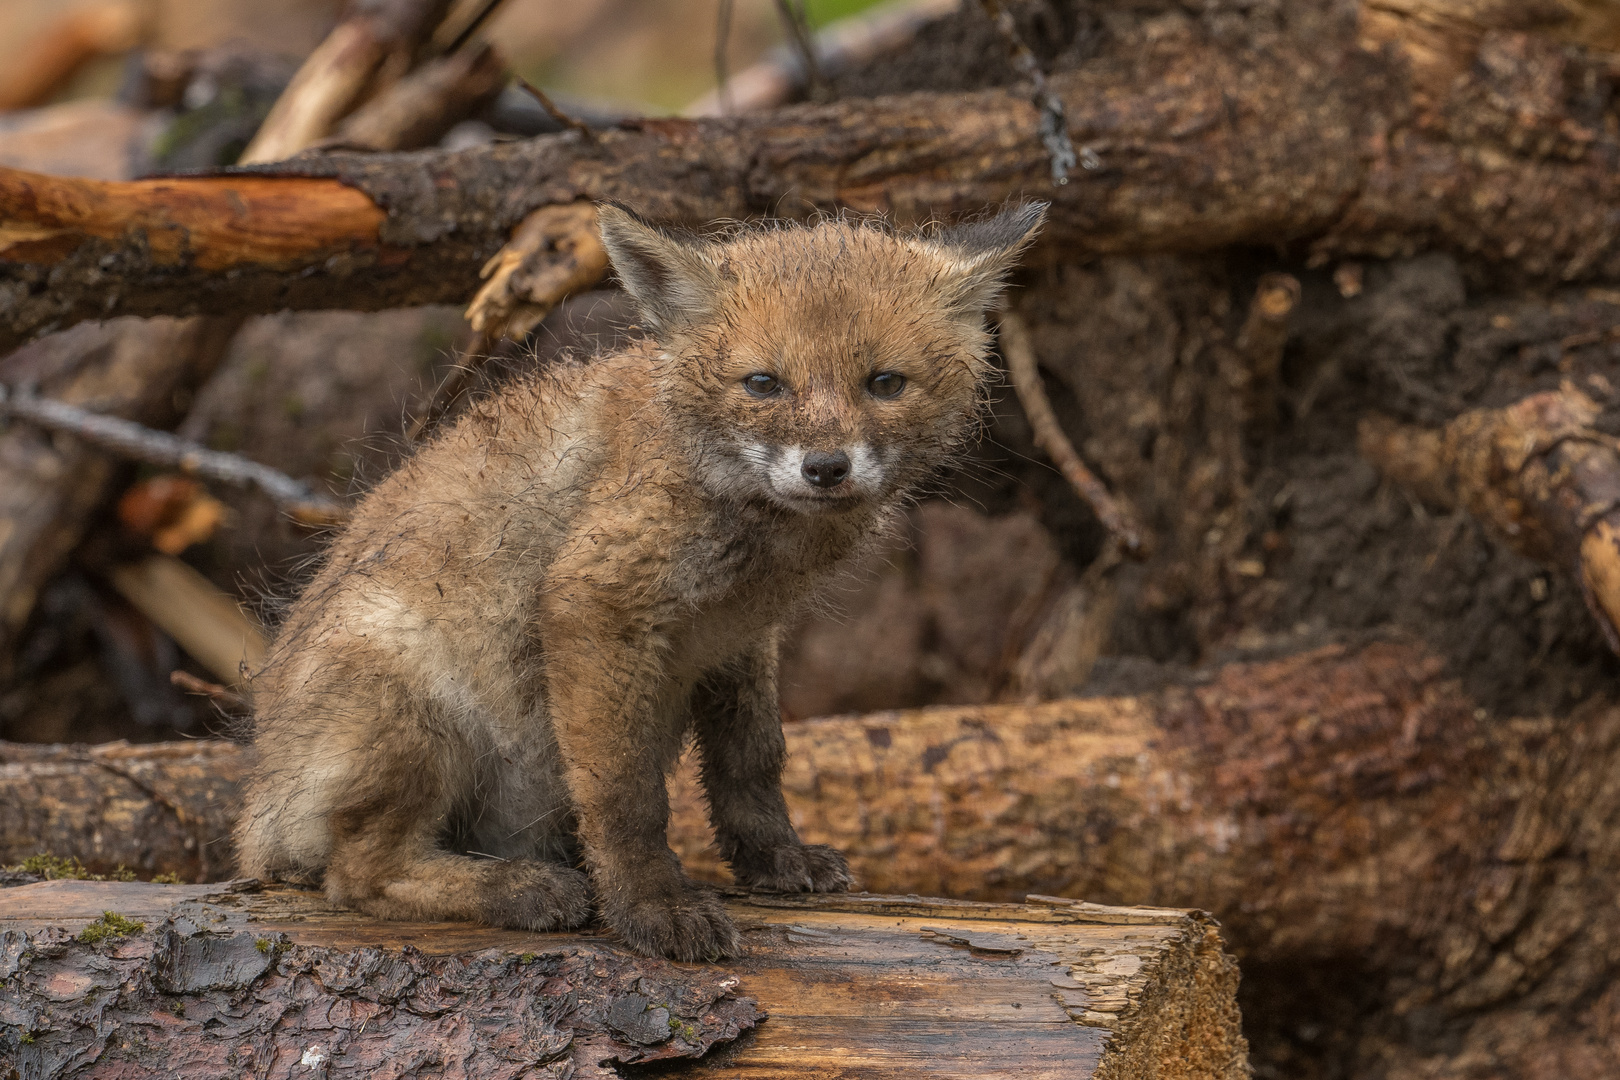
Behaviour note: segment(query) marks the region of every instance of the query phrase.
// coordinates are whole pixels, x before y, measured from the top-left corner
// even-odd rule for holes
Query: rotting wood
[[[32,855],[49,852],[76,853],[92,872],[110,873],[122,866],[147,877],[168,872],[189,881],[216,880],[230,873],[233,859],[228,842],[248,764],[239,747],[216,739],[138,746],[120,742],[87,747],[0,743],[0,785],[5,793],[0,802],[0,865],[21,862]]]
[[[1563,390],[1537,393],[1503,409],[1481,409],[1464,413],[1439,430],[1416,428],[1381,417],[1364,418],[1358,429],[1358,448],[1364,457],[1419,498],[1448,509],[1462,505],[1523,554],[1572,574],[1582,587],[1589,608],[1614,652],[1620,653],[1620,441],[1593,428],[1601,406],[1568,385]]]
[[[657,218],[690,224],[776,212],[792,216],[838,206],[887,211],[902,221],[975,210],[1022,195],[1051,197],[1047,247],[1078,252],[1206,251],[1233,244],[1294,244],[1324,258],[1448,247],[1530,275],[1559,279],[1620,277],[1620,180],[1607,163],[1620,138],[1546,91],[1546,86],[1613,85],[1610,59],[1529,34],[1493,30],[1456,47],[1492,52],[1493,64],[1475,69],[1470,52],[1442,110],[1419,107],[1400,50],[1369,50],[1348,31],[1287,38],[1245,51],[1194,38],[1095,61],[1049,80],[1067,113],[1070,138],[1099,162],[1054,189],[1036,112],[1019,89],[850,101],[723,119],[634,121],[587,144],[576,132],[450,154],[318,155],[221,175],[101,186],[1,172],[4,347],[49,327],[106,315],[333,307],[367,308],[467,300],[476,273],[525,217],[542,206],[613,197]]]
[[[822,1076],[841,1070],[880,1070],[887,1076],[1106,1078],[1110,1080],[1237,1080],[1248,1073],[1234,996],[1238,975],[1211,920],[1195,912],[1052,901],[1026,905],[983,905],[909,897],[779,897],[732,893],[727,904],[744,935],[746,955],[726,965],[678,965],[631,956],[602,936],[528,934],[460,924],[386,923],[332,908],[317,894],[241,883],[190,887],[61,881],[0,891],[0,997],[7,1025],[0,1029],[0,1059],[51,1077],[162,1062],[167,1075],[188,1078],[319,1060],[325,1076],[363,1076],[379,1066],[456,1067],[473,1077],[536,1075],[613,1076],[612,1063],[661,1061],[677,1075]]]

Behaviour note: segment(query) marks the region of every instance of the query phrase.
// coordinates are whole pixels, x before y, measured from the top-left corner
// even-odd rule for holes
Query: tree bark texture
[[[368,308],[467,300],[481,268],[523,218],[540,207],[586,199],[620,199],[659,219],[685,222],[841,207],[886,211],[902,222],[977,210],[1019,196],[1052,200],[1046,246],[1074,253],[1201,251],[1242,244],[1301,246],[1321,257],[1349,253],[1389,255],[1435,247],[1476,255],[1523,274],[1559,279],[1614,277],[1620,270],[1615,160],[1620,140],[1603,125],[1600,101],[1616,76],[1611,59],[1517,28],[1513,19],[1471,9],[1450,12],[1471,29],[1424,45],[1464,73],[1436,99],[1402,47],[1420,18],[1390,16],[1359,27],[1348,15],[1320,15],[1305,32],[1257,36],[1241,48],[1185,34],[1104,55],[1050,81],[1066,106],[1071,140],[1097,163],[1054,188],[1034,109],[1020,89],[844,101],[731,119],[633,121],[588,142],[574,132],[455,153],[317,155],[215,175],[107,185],[1,173],[0,348],[88,317],[335,307]]]
[[[1358,439],[1362,455],[1419,497],[1448,510],[1461,503],[1521,553],[1572,573],[1611,649],[1620,652],[1620,441],[1593,428],[1602,411],[1598,403],[1571,386],[1562,390],[1532,395],[1507,408],[1466,411],[1440,431],[1397,424],[1377,416],[1362,421]]]
[[[1074,904],[988,905],[877,896],[795,898],[735,895],[728,906],[744,933],[746,954],[727,965],[679,965],[632,956],[600,936],[529,934],[458,924],[385,923],[330,908],[318,894],[240,884],[196,887],[62,881],[0,891],[0,1075],[44,1077],[159,1075],[187,1080],[242,1074],[356,1077],[453,1074],[471,1078],[614,1077],[614,1065],[660,1063],[678,1075],[798,1077],[848,1075],[1165,1080],[1238,1080],[1248,1074],[1235,1003],[1236,965],[1223,954],[1214,924],[1201,913]]]
[[[1466,1077],[1477,1060],[1497,1061],[1509,1075],[1596,1078],[1620,1069],[1607,1029],[1620,1018],[1620,995],[1609,989],[1620,967],[1620,920],[1612,900],[1620,880],[1620,710],[1605,707],[1562,720],[1488,721],[1431,656],[1410,645],[1384,643],[1219,669],[1208,680],[1137,697],[871,714],[790,724],[786,797],[801,837],[845,850],[864,888],[997,899],[1043,892],[1111,903],[1201,904],[1221,919],[1254,995],[1302,996],[1311,978],[1364,987],[1374,1001],[1336,1050],[1341,1059],[1380,1077]],[[35,853],[31,844],[119,833],[139,797],[77,751],[56,748],[0,772],[0,849],[9,860]],[[672,844],[694,873],[720,874],[690,774],[672,784]],[[209,763],[177,757],[173,793],[209,774],[219,838],[243,751],[208,743]],[[131,866],[193,870],[197,863],[187,849],[148,842]],[[133,803],[104,822],[84,785],[118,791]],[[31,803],[61,808],[43,828],[14,809]],[[110,869],[111,847],[57,849]],[[123,753],[183,754],[174,747]]]

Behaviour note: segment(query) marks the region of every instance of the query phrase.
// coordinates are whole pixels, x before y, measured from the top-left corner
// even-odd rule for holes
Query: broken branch
[[[1016,314],[1004,313],[1000,318],[1002,351],[1017,395],[1030,422],[1036,444],[1050,457],[1071,485],[1115,538],[1123,552],[1134,558],[1145,558],[1144,536],[1131,510],[1109,492],[1085,464],[1063,431],[1045,391],[1027,328]]]
[[[17,418],[49,430],[70,434],[98,447],[138,461],[177,468],[184,472],[238,485],[257,487],[294,519],[305,525],[332,525],[347,520],[348,508],[278,471],[235,454],[216,451],[167,432],[155,430],[122,418],[93,412],[59,401],[20,393],[0,386],[0,415]]]
[[[1581,129],[1583,154],[1539,158],[1498,149],[1519,137],[1520,113],[1482,115],[1478,125],[1403,128],[1401,139],[1369,139],[1407,106],[1399,54],[1365,51],[1350,31],[1240,53],[1203,40],[1138,57],[1109,57],[1048,79],[1075,139],[1093,148],[1102,164],[1053,187],[1050,154],[1036,134],[1041,116],[1020,89],[852,100],[721,119],[628,121],[588,145],[571,133],[453,153],[320,155],[212,176],[101,185],[0,172],[0,349],[49,328],[108,315],[381,307],[467,300],[477,272],[525,217],[541,206],[616,198],[659,220],[690,224],[769,213],[797,216],[838,206],[885,211],[901,223],[978,210],[1014,197],[1040,194],[1053,202],[1042,244],[1088,254],[1205,251],[1233,244],[1302,244],[1321,257],[1439,247],[1482,256],[1507,269],[1558,279],[1620,277],[1620,176],[1605,164],[1620,142],[1603,128]],[[1532,92],[1530,74],[1508,69],[1483,97],[1469,84],[1455,90],[1459,117]],[[1575,75],[1612,78],[1576,49],[1552,57]]]
[[[1444,507],[1463,506],[1519,552],[1574,575],[1612,650],[1620,654],[1620,442],[1592,428],[1601,411],[1593,400],[1568,386],[1559,391],[1535,394],[1505,408],[1467,411],[1439,431],[1409,427],[1382,417],[1363,419],[1358,430],[1358,450],[1374,465],[1422,499]]]

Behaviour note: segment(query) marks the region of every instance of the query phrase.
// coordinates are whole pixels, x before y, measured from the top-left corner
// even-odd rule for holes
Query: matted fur
[[[733,231],[714,240],[673,236],[605,206],[602,232],[616,268],[656,334],[618,353],[529,375],[482,402],[363,499],[320,570],[290,611],[253,686],[260,758],[236,837],[244,874],[323,881],[331,899],[387,918],[480,920],[534,931],[578,926],[596,908],[633,948],[686,960],[734,954],[738,936],[712,894],[688,881],[668,846],[665,780],[689,734],[695,739],[719,848],[741,883],[778,890],[837,890],[852,884],[841,855],[797,840],[779,788],[784,752],[775,684],[779,628],[882,530],[902,503],[973,430],[989,368],[983,314],[1011,263],[1038,226],[1043,208],[1028,204],[960,230],[905,235],[859,219]],[[801,465],[809,453],[843,453],[849,477],[832,487],[810,484]],[[886,371],[905,377],[898,395],[875,396],[870,379]],[[776,393],[758,397],[744,380],[761,372],[777,379]]]

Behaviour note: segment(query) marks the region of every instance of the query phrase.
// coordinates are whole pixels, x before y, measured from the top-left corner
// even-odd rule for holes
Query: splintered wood
[[[242,1075],[367,1076],[429,1070],[473,1077],[612,1077],[615,1065],[659,1062],[668,1075],[750,1077],[853,1075],[1126,1080],[1236,1080],[1249,1074],[1235,999],[1237,973],[1212,921],[1200,913],[1150,908],[1110,908],[1051,897],[1016,906],[866,895],[803,897],[732,894],[727,906],[745,935],[746,954],[725,965],[679,965],[632,955],[601,936],[528,934],[463,924],[390,923],[331,908],[319,894],[245,882],[203,887],[61,880],[0,891],[0,1076],[162,1075],[182,1079]]]

